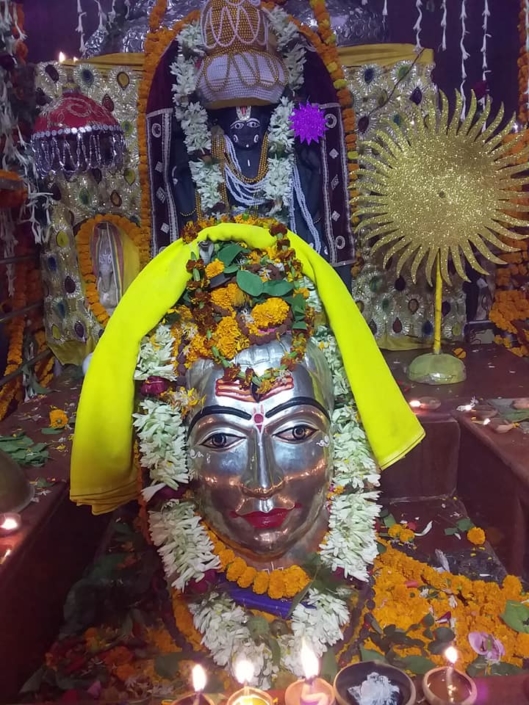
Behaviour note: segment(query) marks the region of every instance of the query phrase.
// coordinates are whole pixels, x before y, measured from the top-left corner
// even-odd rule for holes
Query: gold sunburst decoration
[[[372,140],[364,142],[364,153],[360,158],[361,195],[358,199],[361,230],[366,240],[378,238],[372,248],[373,252],[388,245],[383,264],[398,255],[396,266],[399,276],[405,263],[410,263],[411,277],[415,283],[418,270],[423,262],[427,280],[431,284],[434,265],[444,281],[450,283],[448,264],[451,258],[458,276],[467,281],[463,257],[475,270],[487,274],[476,258],[476,253],[497,264],[505,264],[492,252],[491,247],[506,252],[516,250],[499,238],[521,239],[526,236],[515,232],[512,228],[527,227],[527,222],[516,217],[517,212],[529,211],[529,207],[521,201],[520,187],[529,183],[529,178],[520,174],[527,170],[528,148],[515,155],[512,149],[517,140],[506,143],[505,138],[513,129],[515,118],[499,131],[504,115],[503,105],[490,123],[491,102],[487,99],[481,114],[477,115],[477,100],[473,94],[466,117],[462,115],[463,98],[457,92],[454,110],[451,115],[447,97],[439,92],[440,100],[418,107],[399,125],[391,123],[386,130],[377,129]]]

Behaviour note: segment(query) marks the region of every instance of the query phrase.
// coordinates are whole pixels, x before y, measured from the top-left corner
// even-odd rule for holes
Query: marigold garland
[[[23,361],[23,354],[24,332],[26,324],[25,316],[18,316],[10,321],[7,329],[9,337],[9,344],[6,367],[4,371],[4,377],[19,369]],[[17,264],[15,272],[15,294],[11,302],[11,310],[15,311],[24,308],[27,303],[26,287],[27,283],[27,269],[25,261]],[[0,420],[5,417],[13,400],[20,388],[22,378],[20,376],[0,388]]]
[[[170,44],[187,24],[199,19],[201,11],[195,10],[181,20],[175,23],[171,29],[163,28],[161,24],[167,8],[167,0],[157,0],[149,19],[150,30],[145,40],[144,50],[145,56],[142,79],[138,90],[138,127],[139,173],[141,185],[141,195],[140,218],[142,233],[142,240],[149,249],[151,245],[151,200],[148,157],[146,119],[148,98],[155,73],[162,56]]]
[[[374,569],[374,608],[364,610],[364,618],[371,613],[382,630],[391,625],[406,632],[409,637],[423,642],[426,649],[433,639],[425,636],[421,621],[431,613],[438,624],[443,624],[443,620],[452,619],[460,659],[457,663],[463,671],[476,660],[477,654],[472,648],[468,639],[469,633],[477,631],[492,635],[501,641],[505,649],[505,654],[500,661],[520,667],[529,652],[529,634],[518,633],[506,625],[501,618],[508,600],[523,602],[527,599],[519,579],[514,576],[507,576],[501,585],[496,583],[470,579],[464,576],[441,572],[408,556],[381,540],[386,550],[376,559]],[[392,647],[398,657],[403,657],[422,654],[419,646],[402,646],[397,644]],[[443,655],[429,654],[429,658],[438,665],[446,665]],[[380,648],[369,639],[362,644],[365,648],[380,652]]]
[[[114,214],[96,215],[83,223],[76,236],[76,244],[81,275],[85,286],[85,296],[90,309],[100,324],[105,327],[109,319],[109,315],[100,302],[90,245],[95,225],[101,222],[111,222],[121,231],[126,234],[139,250],[140,270],[146,265],[149,259],[149,248],[142,236],[142,231],[136,224],[124,217]]]
[[[237,583],[240,588],[250,588],[257,594],[267,593],[271,599],[291,599],[310,583],[310,578],[301,567],[294,565],[287,568],[270,571],[259,571],[248,565],[243,558],[235,556],[234,552],[230,549],[212,532],[207,531],[214,547],[214,551],[221,563],[221,570],[225,575],[228,581]]]
[[[525,17],[525,0],[521,0],[521,7],[519,15],[519,21],[518,26],[520,42],[520,49],[518,63],[519,110],[518,113],[519,119],[525,126],[529,121],[529,116],[528,105],[529,97],[527,93],[529,82],[529,54],[526,48],[527,38],[527,33]]]

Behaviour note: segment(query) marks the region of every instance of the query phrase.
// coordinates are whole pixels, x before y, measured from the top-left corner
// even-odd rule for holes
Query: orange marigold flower
[[[207,358],[211,357],[210,347],[206,338],[200,334],[196,334],[191,341],[186,361],[188,366],[189,366],[198,359]]]
[[[242,306],[245,301],[245,295],[235,282],[231,282],[227,285],[213,290],[210,294],[210,298],[213,304],[225,309],[230,310],[238,306]]]
[[[508,599],[515,599],[519,597],[523,592],[522,586],[521,582],[519,578],[513,575],[507,575],[502,584],[504,596]],[[527,652],[529,655],[529,648]]]
[[[245,562],[241,557],[237,557],[229,564],[226,572],[226,576],[227,580],[232,581],[237,581],[242,574],[244,573],[247,566]]]
[[[211,279],[217,276],[223,272],[225,267],[223,262],[217,259],[212,261],[206,266],[205,271],[208,278]]]
[[[406,528],[402,528],[401,532],[400,533],[399,538],[401,542],[412,542],[415,537],[415,533],[410,529]]]
[[[252,309],[251,314],[256,325],[261,329],[267,329],[281,324],[285,321],[290,309],[289,305],[284,300],[277,297],[271,297],[262,304],[258,304]]]
[[[243,588],[247,588],[251,586],[255,579],[257,575],[257,570],[250,566],[246,566],[246,568],[237,581],[239,587]]]
[[[52,409],[49,413],[50,425],[52,428],[59,429],[63,429],[68,423],[68,416],[63,410],[59,409]]]
[[[284,592],[284,596],[288,598],[292,598],[305,588],[310,581],[310,579],[302,568],[298,566],[292,566],[287,570],[285,572],[284,579],[285,585]]]
[[[253,584],[253,591],[257,594],[263,594],[267,591],[269,582],[269,576],[267,572],[262,571],[258,573],[258,574]]]
[[[222,357],[231,360],[242,350],[249,346],[249,340],[242,334],[235,316],[225,316],[218,324],[211,338],[212,346],[216,347]]]
[[[468,531],[466,535],[469,542],[475,545],[484,545],[486,538],[485,533],[482,528],[477,527],[473,527]]]
[[[234,552],[230,549],[226,549],[219,552],[219,561],[220,559],[222,569],[225,570],[229,563],[235,560],[235,556]]]
[[[279,599],[283,598],[285,591],[285,582],[282,570],[275,570],[271,572],[269,577],[268,594],[271,599]]]
[[[394,523],[396,524],[394,524],[388,528],[388,534],[390,538],[394,539],[398,539],[400,535],[402,528],[400,524]]]

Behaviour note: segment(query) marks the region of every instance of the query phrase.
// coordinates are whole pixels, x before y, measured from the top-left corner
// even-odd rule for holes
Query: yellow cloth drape
[[[146,266],[129,288],[112,316],[92,358],[82,390],[76,421],[71,468],[71,499],[79,504],[90,504],[95,514],[109,511],[136,497],[137,485],[132,459],[132,419],[134,399],[134,372],[141,340],[158,323],[181,296],[189,276],[185,266],[193,253],[198,253],[198,241],[209,238],[214,241],[237,240],[259,249],[271,246],[274,239],[266,229],[257,226],[225,223],[203,230],[195,242],[187,244],[180,240],[172,244]],[[423,438],[424,432],[402,395],[387,366],[366,323],[336,272],[298,236],[289,233],[289,238],[305,273],[315,284],[341,351],[346,371],[366,433],[377,461],[383,469],[403,457]]]
[[[389,66],[397,63],[403,61],[415,62],[419,64],[434,64],[434,53],[432,49],[424,49],[418,58],[413,44],[373,44],[371,45],[362,45],[347,47],[340,47],[338,50],[341,62],[344,67],[363,67],[367,65],[377,64],[381,66]]]

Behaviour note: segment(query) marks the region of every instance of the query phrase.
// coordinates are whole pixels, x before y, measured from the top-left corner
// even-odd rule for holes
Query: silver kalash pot
[[[34,494],[34,488],[28,481],[23,471],[20,467],[9,455],[0,450],[0,513],[13,512],[19,512],[29,504],[33,498]]]

